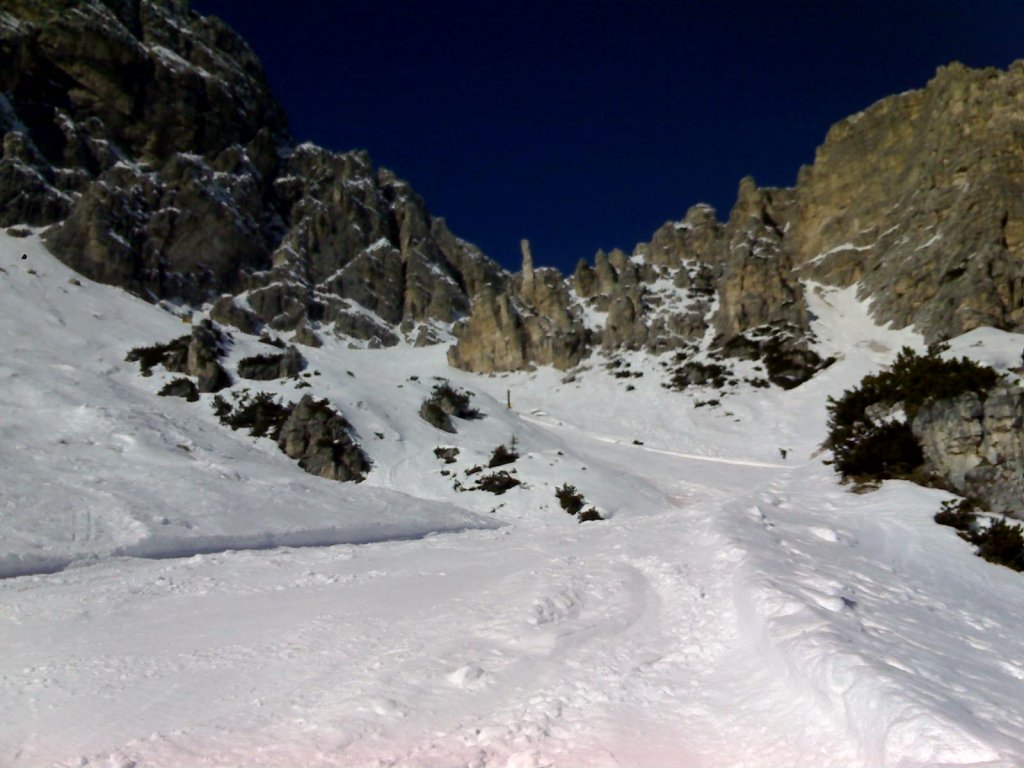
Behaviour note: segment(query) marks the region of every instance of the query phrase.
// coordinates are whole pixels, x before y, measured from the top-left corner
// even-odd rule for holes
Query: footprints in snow
[[[856,610],[858,602],[849,586],[838,581],[821,576],[809,569],[814,560],[806,550],[814,547],[818,542],[856,546],[857,541],[853,535],[828,526],[787,523],[780,527],[765,511],[764,506],[779,510],[792,509],[789,504],[774,494],[762,494],[761,503],[750,506],[748,514],[761,524],[777,544],[793,557],[808,562],[808,568],[802,571],[800,565],[795,568],[797,575],[796,594],[791,597],[781,595],[765,596],[761,603],[765,613],[768,617],[779,618],[797,613],[806,607],[816,608],[839,614]],[[790,534],[784,538],[779,532],[783,529]]]

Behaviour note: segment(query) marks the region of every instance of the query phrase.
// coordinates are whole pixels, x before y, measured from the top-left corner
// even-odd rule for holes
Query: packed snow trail
[[[71,758],[51,736],[57,732],[89,760],[108,759],[110,745],[141,765],[184,765],[200,754],[208,765],[580,765],[712,765],[789,766],[801,755],[819,765],[854,765],[855,751],[841,730],[828,723],[811,695],[796,695],[743,637],[733,598],[745,554],[711,529],[708,506],[686,504],[644,520],[580,530],[580,536],[552,538],[524,530],[439,537],[422,541],[330,549],[225,554],[156,563],[127,561],[3,584],[39,591],[42,581],[65,596],[38,613],[25,606],[15,617],[20,641],[8,646],[21,671],[8,683],[36,690],[38,741],[22,738],[21,765],[45,764]],[[82,588],[92,593],[88,610],[77,601]],[[56,669],[44,661],[55,656],[64,660]]]

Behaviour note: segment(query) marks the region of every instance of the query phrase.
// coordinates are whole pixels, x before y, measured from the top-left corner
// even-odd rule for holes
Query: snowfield
[[[348,417],[375,466],[363,484],[340,484],[307,475],[272,444],[218,425],[206,394],[197,404],[154,394],[171,376],[159,368],[147,379],[123,359],[128,349],[189,332],[173,313],[76,276],[47,254],[37,238],[0,237],[0,573],[0,763],[15,768],[62,766],[270,768],[337,766],[454,767],[919,768],[1024,766],[1024,577],[976,558],[970,547],[931,519],[946,494],[896,481],[864,496],[849,492],[824,464],[825,400],[890,361],[902,345],[923,346],[914,333],[876,327],[853,291],[811,286],[821,353],[840,355],[837,363],[796,390],[741,389],[717,406],[693,407],[715,393],[665,391],[656,358],[629,357],[640,378],[616,379],[595,359],[572,381],[554,370],[485,377],[448,369],[443,347],[354,350],[335,340],[306,354],[312,390],[284,381],[246,384],[296,400],[308,391],[326,397]],[[470,391],[484,419],[457,422],[458,435],[440,433],[416,415],[439,375]],[[500,496],[452,487],[513,437],[521,457],[509,467],[524,484]],[[953,350],[1006,368],[1019,364],[1024,337],[982,330],[953,341]],[[609,520],[580,524],[559,508],[553,490],[568,481]],[[268,348],[237,332],[229,362]],[[433,454],[438,445],[461,449],[454,465]]]

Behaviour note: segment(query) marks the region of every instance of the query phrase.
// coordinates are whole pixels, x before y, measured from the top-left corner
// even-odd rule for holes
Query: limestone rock
[[[225,341],[222,335],[208,320],[194,327],[187,349],[186,368],[187,373],[198,378],[198,390],[202,393],[217,392],[231,385],[231,378],[217,359],[223,354]]]
[[[961,493],[978,498],[993,511],[1024,518],[1024,390],[1017,386],[1000,386],[988,392],[983,401],[976,393],[967,393],[956,398],[940,401],[923,406],[916,415],[911,426],[922,447],[929,470],[944,478]]]
[[[450,347],[447,357],[453,367],[484,373],[522,369],[529,364],[525,347],[526,338],[522,319],[508,295],[484,289],[475,299],[468,320],[456,328],[457,343]]]
[[[1008,70],[972,70],[958,64],[940,68],[926,88],[884,99],[831,128],[812,165],[801,170],[796,190],[797,207],[790,236],[794,258],[803,273],[818,280],[847,285],[859,280],[862,293],[872,297],[872,310],[878,320],[901,327],[912,323],[930,341],[951,337],[985,324],[1014,331],[1024,328],[1024,125],[1019,118],[1024,104],[1024,63],[1018,61]]]
[[[729,241],[717,287],[720,304],[713,321],[719,345],[725,345],[745,332],[764,326],[794,328],[798,335],[809,331],[809,320],[801,286],[793,269],[792,260],[783,242],[783,228],[779,225],[785,210],[791,203],[791,196],[784,191],[758,189],[751,178],[741,181],[739,197],[726,229],[729,234]]]
[[[212,306],[210,312],[211,319],[224,325],[231,325],[248,334],[257,334],[264,323],[256,313],[239,305],[231,294],[221,296]]]
[[[439,405],[431,401],[427,400],[422,403],[418,413],[422,419],[436,428],[442,431],[452,434],[457,432],[449,414],[444,411]]]
[[[0,134],[0,224],[56,224],[45,235],[50,249],[73,268],[98,281],[115,284],[150,300],[170,298],[198,304],[222,295],[248,292],[252,315],[219,298],[213,310],[218,319],[250,332],[263,323],[282,330],[331,326],[335,332],[372,345],[397,343],[399,324],[451,323],[467,314],[471,296],[485,284],[501,285],[505,273],[474,247],[452,235],[408,185],[388,171],[374,168],[365,153],[334,153],[309,145],[294,146],[281,111],[250,48],[218,20],[201,16],[180,0],[13,0],[5,5],[0,30]],[[440,337],[420,333],[420,344]]]
[[[370,460],[350,435],[351,425],[324,400],[318,401],[306,394],[295,406],[282,426],[278,439],[279,446],[284,453],[297,461],[305,471],[324,478],[341,481],[362,481],[371,467]]]
[[[322,342],[315,332],[310,328],[308,324],[304,323],[294,333],[292,339],[296,344],[301,344],[313,348],[317,348],[322,346]]]

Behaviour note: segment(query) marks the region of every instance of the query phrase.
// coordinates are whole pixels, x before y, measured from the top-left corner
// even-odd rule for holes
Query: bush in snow
[[[419,414],[424,420],[437,428],[450,433],[455,433],[456,429],[451,420],[452,416],[464,419],[474,419],[480,417],[480,411],[470,408],[469,404],[472,394],[452,387],[447,381],[443,381],[435,386],[430,396],[422,403]]]
[[[294,407],[292,403],[285,404],[275,400],[273,395],[267,392],[258,392],[252,397],[244,393],[239,397],[237,404],[233,406],[220,396],[214,398],[214,411],[221,422],[234,430],[247,429],[253,437],[269,437],[275,440],[279,438],[281,429]]]
[[[503,444],[497,446],[493,451],[488,464],[488,468],[493,468],[513,463],[519,458],[519,454],[515,451],[515,438],[513,438],[511,445],[507,446]]]
[[[1017,571],[1024,571],[1024,536],[1020,525],[1009,525],[1003,517],[992,523],[989,527],[975,534],[972,539],[978,546],[978,555],[990,562],[1004,565]]]
[[[598,521],[604,519],[593,506],[583,512],[585,504],[584,496],[571,484],[565,483],[554,492],[562,509],[571,515],[577,516],[580,523],[592,521]]]
[[[521,485],[519,479],[504,471],[500,471],[480,477],[474,490],[484,490],[495,494],[500,495],[514,487]]]
[[[973,503],[966,499],[960,499],[955,501],[951,500],[943,502],[940,510],[934,517],[935,523],[952,527],[959,531],[968,533],[975,528],[977,519]]]
[[[442,460],[447,464],[455,463],[456,459],[460,452],[458,447],[443,447],[439,446],[434,449],[434,456]]]
[[[159,396],[169,396],[185,398],[189,402],[194,402],[199,399],[199,395],[197,387],[190,379],[183,377],[178,377],[168,382],[158,393]]]
[[[847,391],[838,399],[829,398],[829,445],[833,452],[836,469],[845,477],[882,479],[909,476],[923,461],[923,453],[909,426],[920,407],[928,402],[955,397],[966,392],[976,392],[983,400],[987,391],[997,383],[999,376],[995,370],[966,359],[945,360],[939,356],[940,348],[930,349],[928,355],[920,356],[905,346],[888,370],[864,378],[858,387]],[[879,404],[883,410],[902,410],[906,420],[887,420],[877,416]]]
[[[584,503],[584,498],[582,494],[578,492],[575,486],[567,483],[557,489],[555,493],[560,505],[564,511],[571,515],[576,515],[583,509]]]
[[[148,346],[135,347],[128,352],[125,358],[126,362],[138,362],[140,366],[140,371],[143,376],[151,376],[152,368],[158,365],[163,365],[168,371],[181,372],[185,371],[190,336],[186,335],[172,340],[164,344],[155,344]]]

